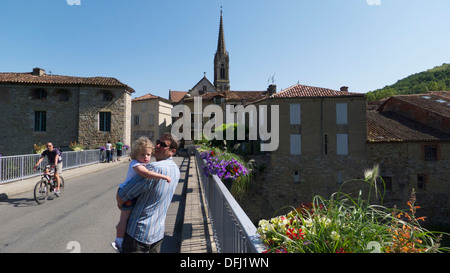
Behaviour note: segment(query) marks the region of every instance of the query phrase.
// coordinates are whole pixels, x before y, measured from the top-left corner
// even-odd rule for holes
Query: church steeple
[[[219,91],[230,91],[229,70],[229,56],[227,50],[226,52],[224,33],[223,22],[222,11],[221,9],[219,32],[217,49],[214,60],[214,84],[215,88]]]
[[[226,54],[225,39],[224,37],[223,22],[222,10],[221,9],[220,21],[219,30],[218,45],[217,49],[217,53],[221,55]]]

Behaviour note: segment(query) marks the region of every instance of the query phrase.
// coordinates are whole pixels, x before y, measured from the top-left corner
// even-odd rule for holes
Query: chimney
[[[344,92],[348,92],[348,88],[350,87],[346,86],[342,86],[340,89],[340,91]]]
[[[270,96],[276,93],[276,86],[275,84],[271,84],[271,86],[270,84],[267,90],[269,96]]]
[[[33,68],[33,70],[32,74],[37,76],[41,76],[45,75],[45,70],[37,67],[35,68]]]

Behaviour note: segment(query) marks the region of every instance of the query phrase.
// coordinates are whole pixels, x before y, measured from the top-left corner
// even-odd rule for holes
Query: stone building
[[[392,209],[394,205],[401,209],[406,209],[413,187],[417,195],[418,215],[429,217],[424,225],[450,228],[450,135],[448,130],[450,122],[450,92],[430,92],[426,94],[395,96],[388,99],[374,110],[367,107],[364,94],[350,93],[345,87],[338,91],[300,85],[296,85],[255,103],[257,105],[279,105],[279,148],[275,151],[251,156],[256,162],[256,173],[247,195],[239,202],[255,224],[259,219],[272,217],[274,213],[281,213],[280,209],[289,205],[288,210],[301,204],[311,202],[313,197],[319,195],[327,199],[338,190],[355,195],[362,189],[363,193],[369,192],[368,184],[364,182],[364,171],[378,164],[382,179],[377,182],[378,189],[383,193],[383,205]],[[372,202],[380,203],[381,199],[372,194]]]
[[[108,77],[82,77],[66,76],[47,74],[42,68],[34,68],[32,73],[0,73],[0,108],[2,112],[0,119],[2,126],[0,137],[0,154],[5,155],[28,154],[33,152],[33,144],[45,143],[50,141],[64,149],[68,148],[71,142],[76,142],[84,145],[88,148],[96,148],[104,145],[109,140],[113,142],[120,139],[123,143],[129,145],[131,130],[131,94],[134,90],[116,79]]]
[[[367,158],[370,163],[380,165],[380,169],[386,188],[385,202],[391,205],[395,204],[399,207],[405,208],[413,187],[416,191],[417,204],[421,207],[417,213],[428,217],[427,224],[450,226],[450,92],[440,91],[414,95],[402,95],[390,97],[375,111],[367,111]]]
[[[255,161],[257,170],[248,195],[241,201],[243,207],[253,220],[272,217],[274,212],[286,206],[298,206],[303,202],[311,202],[314,196],[318,195],[328,198],[330,194],[337,191],[347,179],[363,178],[364,169],[368,167],[366,155],[366,100],[364,94],[349,92],[346,87],[342,87],[340,91],[297,84],[254,103],[256,106],[267,105],[268,110],[273,105],[279,105],[279,119],[276,124],[269,124],[270,127],[278,126],[279,134],[279,145],[277,150],[251,156]],[[266,120],[272,120],[269,115]],[[268,132],[273,129],[269,127]]]
[[[163,132],[169,132],[172,118],[171,113],[172,105],[169,100],[153,95],[150,93],[136,98],[132,100],[132,117],[131,140],[133,141],[141,136],[145,136],[155,142]]]

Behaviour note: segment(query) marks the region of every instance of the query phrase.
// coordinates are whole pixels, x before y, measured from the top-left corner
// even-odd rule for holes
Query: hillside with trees
[[[450,64],[445,64],[435,67],[426,71],[414,74],[398,81],[394,84],[386,86],[382,89],[378,89],[373,91],[367,92],[367,101],[375,101],[395,95],[412,94],[425,93],[429,91],[450,91]]]

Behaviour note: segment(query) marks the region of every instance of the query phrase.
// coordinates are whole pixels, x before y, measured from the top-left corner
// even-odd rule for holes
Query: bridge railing
[[[40,154],[30,154],[28,155],[4,156],[0,156],[0,184],[8,182],[11,182],[40,175],[40,173],[32,169],[40,157]],[[104,159],[104,152],[102,152],[98,149],[94,150],[74,151],[65,151],[62,153],[63,165],[63,170],[84,166],[92,164],[98,163]],[[40,164],[43,165],[47,164],[47,158]],[[127,150],[123,150],[124,156],[127,154]]]
[[[257,233],[257,229],[220,179],[216,175],[210,176],[205,175],[201,168],[205,161],[199,157],[199,153],[195,149],[195,156],[201,181],[212,226],[213,233],[218,253],[260,253],[266,250],[261,241]]]

